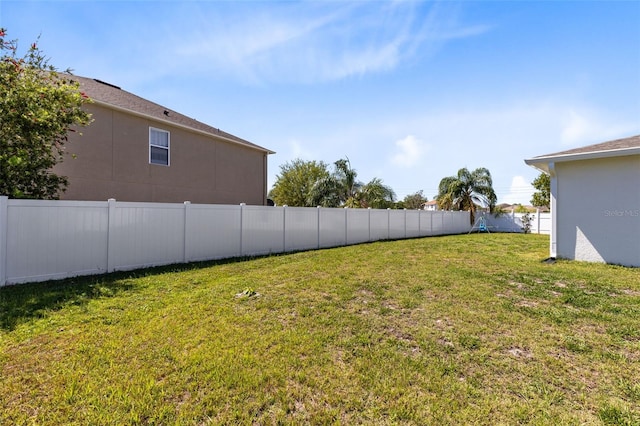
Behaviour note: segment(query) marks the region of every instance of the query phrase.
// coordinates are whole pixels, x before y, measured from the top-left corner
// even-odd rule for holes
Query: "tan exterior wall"
[[[100,105],[88,105],[94,121],[90,126],[80,129],[81,135],[71,132],[67,146],[65,160],[54,168],[54,172],[68,177],[70,184],[60,199],[73,200],[105,200],[112,198],[122,201],[153,202],[179,202],[188,201],[201,204],[235,204],[266,205],[267,153],[149,118],[134,115]],[[170,166],[149,163],[149,127],[170,131]]]

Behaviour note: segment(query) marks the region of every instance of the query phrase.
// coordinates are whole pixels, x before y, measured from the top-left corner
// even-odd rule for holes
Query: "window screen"
[[[149,131],[149,148],[150,146],[149,157],[150,164],[169,165],[169,154],[170,136],[169,132],[160,129],[150,128]]]

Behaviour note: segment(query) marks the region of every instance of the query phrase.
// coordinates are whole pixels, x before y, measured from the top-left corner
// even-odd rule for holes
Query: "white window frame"
[[[170,132],[165,130],[149,126],[149,164],[164,166],[170,166]],[[167,160],[166,164],[152,161],[152,149],[154,148],[159,149],[163,149],[167,151]],[[167,146],[159,145],[153,143],[152,132],[156,132],[165,133],[167,136]]]

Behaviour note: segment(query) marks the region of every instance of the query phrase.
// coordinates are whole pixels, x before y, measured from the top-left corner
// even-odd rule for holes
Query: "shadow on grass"
[[[117,272],[100,275],[83,276],[42,282],[18,284],[0,287],[0,329],[10,331],[16,328],[19,324],[47,316],[50,312],[60,310],[66,306],[87,304],[90,300],[113,297],[126,292],[136,291],[136,284],[134,280],[138,278],[174,272],[180,272],[200,269],[217,265],[236,263],[258,258],[259,257],[241,257],[210,261],[168,265],[123,272]]]

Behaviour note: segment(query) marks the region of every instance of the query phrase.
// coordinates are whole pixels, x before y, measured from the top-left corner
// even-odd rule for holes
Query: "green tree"
[[[357,172],[352,167],[348,158],[347,158],[338,160],[334,164],[334,172],[328,176],[317,181],[312,191],[313,195],[314,204],[325,207],[374,208],[387,208],[393,205],[395,198],[395,193],[391,188],[383,184],[382,180],[378,178],[372,179],[369,183],[365,184],[357,180]]]
[[[536,207],[550,207],[550,176],[545,173],[541,173],[532,183],[533,186],[537,191],[533,193],[531,200],[532,205]]]
[[[311,190],[318,181],[326,178],[330,176],[327,166],[324,162],[308,161],[304,161],[300,159],[296,159],[280,166],[280,172],[268,196],[279,205],[284,205],[302,207],[306,207],[315,206]]]
[[[64,147],[68,133],[75,126],[89,125],[91,116],[81,108],[89,100],[79,89],[79,84],[70,78],[68,70],[63,73],[58,73],[34,42],[23,57],[19,57],[17,51],[17,40],[5,40],[6,30],[0,28],[0,49],[2,53],[0,60],[0,140],[0,195],[6,195],[12,198],[32,198],[53,199],[58,197],[60,192],[65,190],[69,182],[66,177],[53,174],[51,168],[63,159]]]
[[[410,194],[405,197],[402,202],[398,203],[400,208],[404,208],[413,210],[417,209],[421,209],[424,204],[428,201],[428,198],[424,196],[423,191],[421,190],[413,194]]]
[[[475,214],[478,207],[488,208],[491,213],[495,206],[497,199],[495,192],[492,187],[492,179],[489,170],[485,168],[478,168],[470,172],[467,168],[461,168],[456,175],[443,178],[439,184],[439,192],[437,198],[439,209],[446,210],[459,210],[470,211],[470,221],[472,225],[475,223]]]
[[[359,204],[359,205],[355,207],[367,208],[384,209],[393,207],[395,198],[395,192],[388,186],[384,185],[381,179],[377,178],[373,178],[370,182],[360,186],[359,190],[355,197]]]

